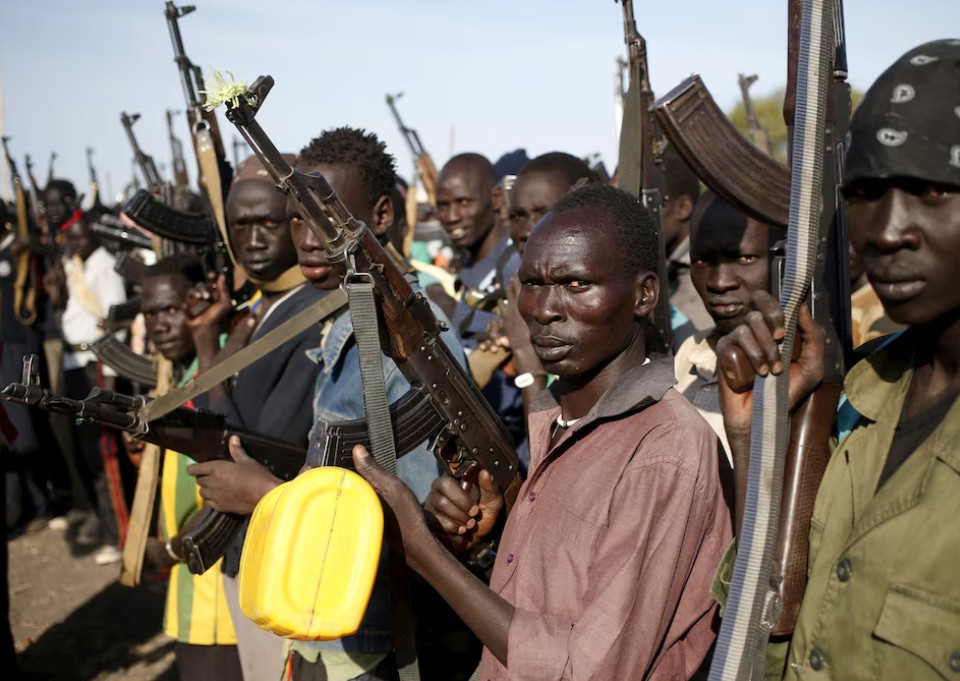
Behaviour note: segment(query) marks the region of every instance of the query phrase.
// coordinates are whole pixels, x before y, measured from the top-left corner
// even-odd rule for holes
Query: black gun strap
[[[377,462],[385,470],[396,476],[397,456],[383,370],[374,285],[366,278],[348,275],[345,282],[353,328],[358,350],[366,417],[372,451]],[[420,676],[416,650],[409,581],[403,553],[389,548],[389,598],[395,659],[401,681],[419,681]]]

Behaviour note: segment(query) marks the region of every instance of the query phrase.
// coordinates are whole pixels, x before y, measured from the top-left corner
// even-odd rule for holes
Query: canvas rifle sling
[[[366,275],[348,275],[345,280],[353,328],[358,350],[365,410],[372,453],[378,464],[393,476],[397,474],[397,456],[383,370],[374,285]],[[412,613],[409,579],[403,554],[390,547],[388,551],[389,565],[389,598],[394,650],[400,681],[420,681]]]
[[[744,681],[763,678],[766,647],[770,632],[780,616],[780,603],[769,583],[777,533],[789,427],[788,410],[788,377],[800,307],[808,294],[815,268],[819,236],[824,133],[828,82],[834,51],[835,0],[803,0],[797,69],[796,112],[791,161],[791,195],[788,226],[786,267],[780,295],[785,319],[785,336],[779,351],[785,370],[778,376],[757,377],[754,384],[748,478],[745,509],[730,590],[709,677],[710,681]]]
[[[347,303],[347,295],[339,288],[289,319],[258,339],[196,377],[181,387],[146,404],[138,416],[149,423],[170,413],[195,397],[208,391],[305,330],[340,310]]]

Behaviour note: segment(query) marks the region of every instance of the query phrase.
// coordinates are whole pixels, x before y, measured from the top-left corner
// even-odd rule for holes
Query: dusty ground
[[[9,579],[11,600],[11,624],[21,667],[38,678],[59,681],[173,681],[178,679],[173,659],[172,641],[160,632],[165,585],[162,581],[131,589],[116,583],[119,566],[97,566],[91,553],[80,554],[65,540],[65,533],[45,529],[11,539]]]

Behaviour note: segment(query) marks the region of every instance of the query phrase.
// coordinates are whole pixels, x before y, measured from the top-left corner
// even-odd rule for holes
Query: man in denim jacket
[[[390,195],[395,179],[394,159],[375,135],[348,127],[325,132],[301,151],[296,168],[302,173],[321,172],[356,218],[364,222],[396,258],[401,267],[409,269],[396,247],[404,235],[398,234]],[[385,560],[381,569],[363,622],[356,635],[333,641],[293,643],[288,667],[296,681],[319,679],[332,681],[393,679],[397,671],[393,658]],[[350,312],[345,308],[323,326],[320,346],[307,354],[319,365],[314,401],[314,425],[311,429],[307,462],[316,465],[323,451],[326,425],[365,417],[359,358]],[[291,216],[291,230],[302,273],[317,290],[326,291],[337,289],[342,277],[327,261],[322,244],[298,216]],[[425,442],[398,460],[398,474],[423,502],[440,470],[436,459]],[[411,388],[393,361],[384,355],[382,361],[388,400],[393,403]],[[443,340],[457,357],[464,358],[460,342],[452,330],[443,333]],[[219,506],[207,496],[208,503],[219,510],[249,513],[253,508],[237,507],[228,502]],[[258,465],[243,454],[239,445],[231,443],[233,454],[242,465]],[[276,479],[257,491],[257,499],[281,482]],[[445,322],[444,314],[434,305],[434,313]]]

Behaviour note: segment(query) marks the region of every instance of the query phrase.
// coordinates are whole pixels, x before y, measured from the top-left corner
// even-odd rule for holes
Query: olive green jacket
[[[877,488],[912,375],[912,334],[907,333],[852,368],[845,380],[846,399],[837,416],[839,433],[815,503],[811,525],[808,582],[784,669],[784,646],[770,645],[767,672],[783,670],[783,679],[836,681],[960,679],[960,399],[956,400],[944,420],[877,492]],[[733,564],[725,562],[717,577],[722,580]]]

